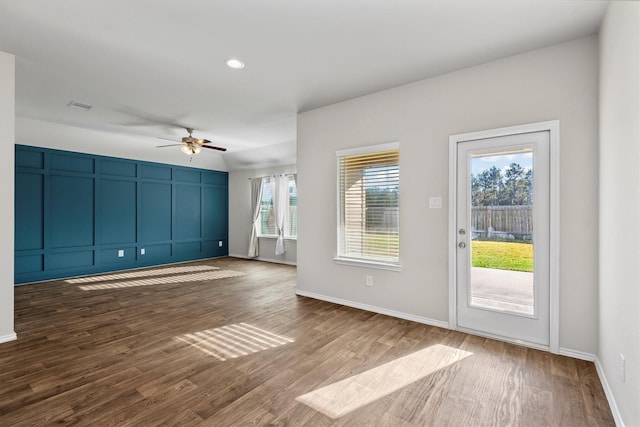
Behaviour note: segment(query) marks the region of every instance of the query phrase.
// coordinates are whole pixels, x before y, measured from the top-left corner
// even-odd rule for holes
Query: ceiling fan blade
[[[202,148],[204,148],[216,150],[224,152],[228,150],[227,149],[222,147],[213,146],[207,145],[202,145]]]
[[[163,137],[158,137],[158,139],[166,140],[171,141],[177,142],[181,142],[181,140],[179,139]]]
[[[196,139],[191,136],[193,129],[189,128],[185,128],[190,136],[184,137],[180,140],[171,138],[163,137],[158,137],[158,139],[161,139],[176,142],[182,142],[178,144],[174,144],[158,146],[156,147],[158,148],[174,146],[180,146],[182,145],[190,147],[194,146],[206,148],[224,152],[228,150],[223,147],[212,146],[204,144],[211,144],[211,141],[206,139]]]

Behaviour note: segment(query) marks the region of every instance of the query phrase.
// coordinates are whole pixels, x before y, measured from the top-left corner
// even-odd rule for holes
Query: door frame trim
[[[553,353],[559,353],[559,317],[560,313],[559,296],[559,258],[560,250],[559,219],[559,198],[560,192],[559,179],[560,141],[560,120],[547,121],[453,135],[449,136],[449,264],[449,328],[455,330],[463,330],[457,326],[457,286],[456,249],[457,237],[456,233],[457,187],[457,151],[458,143],[472,140],[543,131],[549,131],[549,206],[550,212],[549,235],[549,299],[549,328],[549,346],[543,348]],[[540,345],[501,337],[491,336],[501,340],[540,349]]]

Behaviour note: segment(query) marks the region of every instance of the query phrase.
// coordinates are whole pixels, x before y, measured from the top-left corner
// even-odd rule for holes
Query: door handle
[[[462,249],[466,247],[466,246],[465,242],[459,242],[458,247]]]
[[[462,228],[458,230],[458,233],[462,236],[464,236],[466,234],[466,230]]]

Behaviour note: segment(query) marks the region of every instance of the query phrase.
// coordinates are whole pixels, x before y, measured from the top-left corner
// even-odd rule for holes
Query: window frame
[[[275,234],[262,234],[262,210],[261,208],[258,219],[260,226],[258,227],[258,231],[257,238],[277,239],[279,235]],[[291,221],[290,215],[287,215],[285,221],[285,231],[284,240],[297,240],[297,235],[290,235],[286,232],[291,228],[290,219]],[[271,185],[271,181],[274,176],[277,176],[277,174],[262,177],[262,194],[264,194],[264,187],[267,182],[270,187]],[[295,179],[294,174],[286,173],[281,175],[288,177],[289,186],[292,181],[296,188],[296,200],[297,198],[297,184]],[[290,197],[288,205],[291,209],[291,201]],[[297,214],[296,216],[296,233],[297,231]],[[273,193],[272,195],[271,203],[273,203]]]
[[[345,246],[344,241],[345,235],[342,220],[342,209],[343,205],[341,183],[341,158],[349,156],[372,154],[387,151],[398,150],[398,172],[400,168],[400,142],[390,142],[386,143],[373,145],[341,150],[336,150],[336,225],[336,255],[333,259],[337,264],[380,269],[394,271],[402,271],[399,245],[397,260],[391,261],[369,257],[363,257],[351,256],[341,253]],[[400,246],[400,226],[398,222],[398,243]],[[398,199],[398,216],[400,216],[400,202]],[[398,189],[400,185],[400,179],[398,175]]]

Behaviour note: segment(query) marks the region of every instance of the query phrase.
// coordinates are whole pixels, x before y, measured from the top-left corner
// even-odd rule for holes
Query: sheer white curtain
[[[275,213],[277,238],[275,255],[283,255],[286,251],[284,241],[285,227],[286,219],[288,214],[289,196],[289,180],[287,176],[279,175],[271,179],[272,186],[273,204]]]
[[[259,254],[258,231],[261,206],[262,190],[262,178],[251,179],[251,193],[252,211],[253,215],[252,220],[252,226],[248,256],[251,257],[257,257]]]

